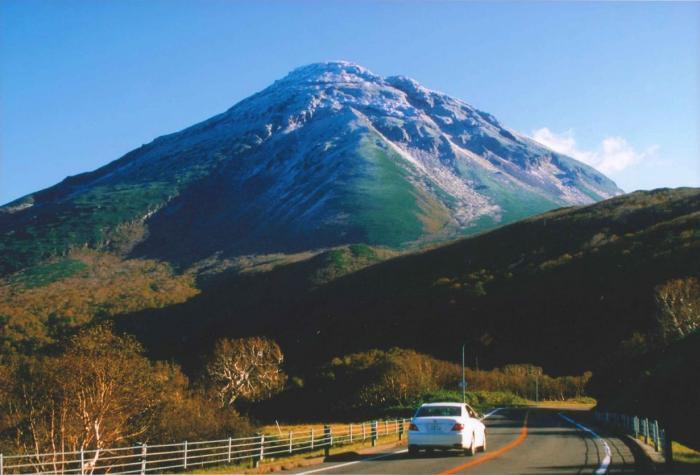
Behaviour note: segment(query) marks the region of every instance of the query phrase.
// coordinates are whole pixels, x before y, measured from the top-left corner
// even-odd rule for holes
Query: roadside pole
[[[462,348],[462,389],[463,403],[466,403],[466,391],[465,370],[465,343],[463,343]]]

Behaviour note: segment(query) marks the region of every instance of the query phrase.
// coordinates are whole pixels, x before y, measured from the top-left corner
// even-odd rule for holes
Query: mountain
[[[331,62],[303,66],[221,114],[179,132],[159,138],[94,171],[67,178],[60,183],[0,207],[0,274],[18,271],[46,259],[84,248],[114,252],[122,256],[165,260],[182,270],[247,255],[286,254],[355,243],[400,248],[477,232],[556,207],[590,203],[622,193],[613,182],[590,167],[551,150],[501,125],[493,116],[402,76],[383,78],[353,63]]]

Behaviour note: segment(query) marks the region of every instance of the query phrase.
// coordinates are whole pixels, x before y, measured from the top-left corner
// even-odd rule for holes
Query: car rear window
[[[461,414],[460,407],[456,406],[422,406],[418,411],[415,417],[431,417],[454,416],[460,416]]]

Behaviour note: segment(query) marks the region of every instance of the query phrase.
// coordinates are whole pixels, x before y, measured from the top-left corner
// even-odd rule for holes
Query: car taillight
[[[409,431],[419,431],[418,427],[413,423],[410,423],[409,427]]]
[[[459,423],[455,423],[452,428],[451,430],[454,431],[460,431],[464,429],[464,424]]]

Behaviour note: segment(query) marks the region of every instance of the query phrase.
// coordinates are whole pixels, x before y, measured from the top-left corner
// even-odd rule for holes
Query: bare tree
[[[216,343],[213,356],[207,367],[207,372],[215,386],[217,395],[223,405],[232,405],[240,398],[252,401],[262,400],[269,397],[283,389],[287,377],[280,367],[283,361],[283,354],[277,343],[269,339],[260,337],[252,337],[237,339],[221,339]]]
[[[85,464],[85,473],[93,473],[105,449],[121,445],[143,434],[149,427],[160,397],[150,363],[141,353],[141,348],[133,339],[116,336],[106,324],[82,332],[72,339],[64,353],[56,357],[30,360],[15,371],[10,406],[15,416],[18,446],[23,453],[40,453],[85,450],[88,455]],[[39,456],[35,462],[37,470],[61,472],[63,462],[61,454],[50,457]]]
[[[700,281],[694,277],[670,280],[655,288],[655,298],[657,309],[657,317],[662,341],[667,343],[686,336],[700,327]]]

